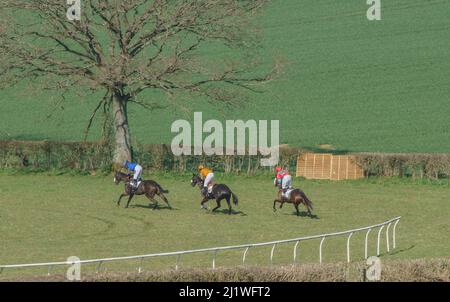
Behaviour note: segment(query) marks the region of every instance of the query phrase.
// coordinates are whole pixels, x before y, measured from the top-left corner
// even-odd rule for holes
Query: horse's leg
[[[302,202],[305,206],[307,210],[308,215],[311,216],[312,214],[310,209],[308,205],[305,201],[305,200],[302,199]]]
[[[134,195],[135,194],[130,194],[126,207],[127,209],[129,206],[130,202]]]
[[[206,197],[204,197],[201,203],[201,209],[206,209],[206,207],[204,206],[204,202],[205,204],[208,200],[208,198]]]
[[[154,211],[157,208],[158,204],[156,200],[154,199],[154,195],[150,194],[151,193],[146,193],[145,196],[149,199],[151,203],[150,206],[153,205],[154,205],[153,208]]]
[[[294,203],[294,205],[296,210],[297,216],[300,216],[299,207],[298,208],[299,204],[296,200]]]
[[[214,212],[221,207],[221,199],[217,198],[219,199],[216,199],[217,206],[211,211]]]
[[[232,209],[232,207],[230,201],[230,197],[232,196],[227,196],[226,199],[229,209],[229,215],[231,215]]]
[[[278,202],[282,202],[280,200],[276,199],[274,201],[273,208],[274,212],[277,211],[276,206],[277,201]]]
[[[279,209],[282,209],[283,205],[285,202],[285,201],[283,198],[280,202],[280,206]]]
[[[121,199],[125,196],[127,196],[127,195],[125,192],[123,195],[122,193],[118,200],[117,205],[119,208],[120,206]]]
[[[160,193],[159,196],[164,202],[168,205],[169,209],[172,209],[171,205],[170,205],[168,200],[163,193]]]

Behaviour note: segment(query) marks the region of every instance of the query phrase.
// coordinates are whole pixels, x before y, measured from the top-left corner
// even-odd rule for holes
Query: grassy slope
[[[164,208],[154,211],[147,208],[148,203],[144,197],[137,197],[133,207],[126,209],[116,207],[114,201],[121,192],[121,187],[113,187],[112,177],[48,176],[2,176],[0,178],[0,263],[5,264],[63,260],[74,254],[82,259],[120,256],[269,241],[343,230],[378,223],[399,215],[403,217],[398,227],[398,248],[389,255],[388,259],[405,259],[445,257],[450,256],[450,246],[445,239],[450,230],[448,222],[450,210],[448,199],[448,185],[393,184],[386,182],[327,182],[305,181],[300,184],[315,204],[315,213],[319,219],[295,216],[293,206],[287,205],[280,211],[273,213],[272,208],[274,190],[269,179],[230,178],[225,180],[241,199],[236,215],[212,214],[199,209],[199,194],[197,189],[193,189],[185,178],[157,177],[161,184],[170,190],[169,198],[176,209],[171,211]],[[345,238],[326,240],[324,246],[324,261],[345,261]],[[301,262],[318,262],[318,241],[301,243],[299,250]],[[267,265],[269,261],[270,247],[251,250],[247,258],[250,265]],[[286,264],[291,262],[293,244],[277,246],[274,259],[274,264]],[[240,263],[242,255],[242,251],[219,253],[217,265],[236,265]],[[212,255],[205,254],[197,256],[183,256],[180,264],[185,267],[194,263],[200,266],[210,265]],[[352,259],[362,259],[364,251],[364,234],[355,234],[352,239]],[[175,258],[146,260],[144,264],[147,269],[159,269],[173,267]],[[107,264],[108,269],[133,269],[139,262],[131,261],[118,264]],[[376,231],[370,234],[370,255],[376,254]],[[382,251],[386,250],[383,232]],[[31,272],[43,273],[40,269]]]
[[[447,13],[448,2],[444,0],[411,0],[383,1],[382,22],[368,22],[365,16],[368,6],[361,0],[338,1],[328,0],[309,1],[287,0],[276,0],[267,9],[262,21],[265,36],[263,56],[267,58],[275,54],[281,54],[289,61],[284,78],[270,85],[266,94],[255,96],[252,102],[243,107],[219,112],[213,107],[198,100],[187,107],[193,110],[203,110],[206,118],[281,119],[281,142],[308,147],[316,147],[320,144],[331,144],[342,150],[362,151],[411,152],[448,152],[450,148],[450,131],[448,97],[450,90],[450,42],[448,35],[450,24]],[[72,140],[80,140],[91,108],[95,105],[95,98],[78,100],[69,97],[76,105],[64,105],[65,111],[57,111],[52,120],[45,118],[51,107],[52,94],[35,96],[35,92],[21,87],[0,93],[0,101],[2,105],[0,138]],[[176,119],[187,117],[178,111],[170,109],[150,114],[137,108],[130,108],[133,133],[138,141],[147,143],[171,142],[170,124]],[[150,94],[144,97],[153,98],[157,97]]]

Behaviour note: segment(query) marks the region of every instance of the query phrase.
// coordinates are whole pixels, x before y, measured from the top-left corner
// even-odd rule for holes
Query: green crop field
[[[200,99],[184,105],[189,109],[187,113],[176,107],[150,112],[130,107],[131,125],[135,141],[143,143],[171,142],[170,124],[177,119],[191,119],[194,111],[204,111],[204,118],[227,119],[277,119],[281,120],[280,141],[295,146],[315,148],[323,144],[329,144],[340,150],[398,152],[450,152],[450,108],[448,99],[450,94],[450,20],[448,16],[448,0],[382,0],[382,20],[369,22],[366,17],[367,5],[365,0],[274,0],[258,19],[263,34],[261,57],[268,60],[281,55],[286,63],[283,77],[267,86],[266,93],[253,96],[239,107],[225,108],[220,105],[212,105]],[[81,140],[89,115],[101,94],[79,98],[68,94],[67,101],[55,107],[56,93],[31,91],[24,82],[21,86],[0,92],[1,109],[0,114],[0,139],[48,140]],[[143,97],[164,102],[162,96],[149,93]],[[212,49],[204,55],[212,56],[220,54],[220,49]],[[97,139],[99,131],[94,131],[89,139]],[[48,113],[53,113],[52,118],[47,118]]]
[[[406,259],[448,257],[450,253],[447,236],[450,231],[448,220],[450,205],[448,201],[449,182],[422,184],[406,181],[384,180],[379,179],[341,182],[295,180],[295,184],[301,186],[314,203],[316,217],[296,216],[292,205],[287,205],[275,213],[271,210],[275,190],[269,177],[259,176],[255,178],[219,176],[220,181],[226,182],[239,197],[239,205],[230,216],[222,212],[213,214],[199,208],[199,189],[190,187],[189,176],[150,175],[146,177],[156,179],[170,191],[168,195],[174,209],[170,210],[161,204],[157,210],[151,210],[145,197],[136,197],[129,209],[116,207],[115,201],[121,192],[123,186],[114,186],[112,176],[91,176],[11,175],[1,174],[0,179],[0,254],[1,264],[64,261],[70,256],[77,256],[82,259],[123,256],[270,241],[351,229],[382,222],[397,216],[403,216],[397,230],[397,249],[387,253],[384,230],[382,240],[382,259]],[[324,262],[346,261],[346,237],[327,239],[324,244]],[[299,262],[318,262],[318,240],[302,243],[299,249]],[[269,265],[270,247],[250,249],[246,262],[251,265]],[[180,267],[211,266],[212,253],[180,257]],[[293,243],[277,246],[274,256],[274,265],[291,263]],[[240,265],[243,251],[218,253],[217,266]],[[352,260],[362,260],[364,255],[364,233],[357,233],[351,238]],[[174,267],[175,257],[144,260],[144,269],[149,270]],[[117,263],[104,264],[103,269],[133,271],[140,261],[126,261]],[[47,268],[29,270],[5,270],[0,278],[26,274],[47,274]],[[369,255],[376,255],[376,231],[369,235]],[[95,271],[95,264],[82,269]],[[63,272],[55,267],[54,272]]]

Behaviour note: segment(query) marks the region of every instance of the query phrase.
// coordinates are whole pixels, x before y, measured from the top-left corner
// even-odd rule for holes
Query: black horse
[[[136,195],[145,195],[150,201],[154,203],[154,209],[157,209],[158,203],[154,198],[155,195],[157,195],[167,204],[170,209],[172,209],[167,199],[164,195],[164,193],[168,193],[168,191],[163,189],[159,184],[152,180],[143,180],[135,191],[130,184],[131,179],[132,179],[131,175],[116,171],[115,173],[114,182],[118,185],[121,181],[125,181],[125,193],[121,194],[116,206],[120,206],[121,199],[125,196],[129,196],[126,207],[127,209],[132,198]]]
[[[233,203],[238,206],[238,198],[229,188],[229,187],[224,184],[217,184],[213,186],[211,195],[203,187],[204,181],[198,176],[194,174],[193,175],[191,182],[192,187],[199,186],[203,199],[201,203],[201,208],[205,209],[204,203],[205,203],[209,200],[215,199],[218,205],[211,211],[215,211],[221,207],[221,202],[224,198],[226,200],[229,208],[229,214],[231,214],[232,209],[230,201],[231,197],[233,198]]]

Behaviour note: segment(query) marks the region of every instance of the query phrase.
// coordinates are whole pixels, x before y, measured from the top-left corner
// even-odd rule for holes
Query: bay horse
[[[303,191],[299,189],[293,189],[290,193],[289,198],[284,197],[282,188],[280,189],[278,193],[278,197],[274,201],[273,208],[275,213],[276,209],[276,204],[277,202],[281,203],[279,208],[281,209],[284,203],[289,203],[293,204],[296,210],[298,216],[300,215],[299,208],[298,208],[300,204],[303,204],[306,208],[309,216],[313,215],[312,214],[311,212],[313,209],[312,202],[311,202]]]
[[[229,208],[229,214],[231,214],[232,209],[230,201],[231,197],[232,197],[234,205],[238,205],[238,198],[229,188],[229,187],[224,184],[215,184],[212,189],[212,193],[208,194],[207,190],[204,190],[204,183],[202,179],[197,175],[193,174],[191,182],[192,187],[198,186],[200,188],[201,194],[203,198],[201,202],[201,209],[207,209],[204,205],[207,201],[214,199],[216,200],[217,206],[211,211],[214,212],[221,207],[221,202],[224,198],[226,200]]]
[[[117,205],[119,208],[121,200],[124,196],[129,196],[126,207],[127,209],[132,198],[136,195],[145,195],[150,201],[154,203],[153,211],[157,208],[158,202],[154,198],[155,195],[157,195],[168,205],[169,209],[172,209],[167,199],[164,194],[169,192],[168,190],[164,190],[159,184],[152,180],[142,180],[137,189],[133,191],[132,186],[129,184],[132,179],[131,175],[116,171],[114,179],[115,184],[118,185],[121,181],[125,181],[125,191],[119,198]]]

